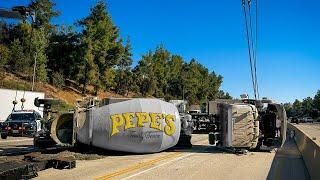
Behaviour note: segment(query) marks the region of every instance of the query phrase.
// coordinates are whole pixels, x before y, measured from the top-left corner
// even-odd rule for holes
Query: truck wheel
[[[7,139],[7,134],[3,134],[5,133],[1,134],[1,138],[3,139]]]

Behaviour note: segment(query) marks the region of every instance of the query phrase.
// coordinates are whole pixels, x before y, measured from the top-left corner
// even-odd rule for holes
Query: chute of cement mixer
[[[76,115],[77,122],[81,122],[80,118],[86,120],[82,123],[78,123],[77,138],[78,142],[97,147],[110,150],[122,151],[140,153],[147,153],[158,152],[174,146],[176,145],[179,139],[181,127],[179,113],[176,107],[172,104],[156,99],[133,99],[127,101],[115,103],[100,107],[94,107]]]

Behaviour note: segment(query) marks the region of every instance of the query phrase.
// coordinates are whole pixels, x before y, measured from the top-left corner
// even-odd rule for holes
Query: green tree
[[[288,117],[292,117],[295,116],[292,104],[290,103],[284,103],[284,105],[283,105],[286,111],[286,113]]]
[[[200,83],[202,76],[201,78],[201,74],[199,71],[201,65],[194,59],[193,59],[188,63],[184,64],[181,74],[181,80],[183,88],[183,93],[186,100],[191,104],[197,103],[200,101],[202,101],[196,97],[201,95],[198,92],[198,86],[202,83]]]
[[[320,91],[319,89],[314,97],[313,102],[313,106],[317,111],[319,115],[320,112]]]
[[[310,97],[306,97],[308,98],[303,99],[302,104],[302,110],[304,115],[311,116],[313,112],[313,99]]]
[[[54,33],[50,36],[50,42],[46,52],[48,56],[48,71],[53,72],[62,73],[64,77],[69,79],[76,80],[76,75],[78,74],[81,63],[81,59],[83,56],[82,52],[83,48],[81,43],[80,34],[73,31],[72,27],[70,25],[67,29],[62,25],[58,31]],[[53,76],[48,76],[51,77]]]
[[[168,85],[168,91],[169,95],[173,98],[175,97],[179,99],[182,99],[183,97],[183,85],[180,78],[181,76],[182,69],[184,64],[183,58],[180,56],[176,55],[172,55],[172,56],[168,63],[168,77],[167,81]]]
[[[0,68],[4,68],[2,67],[7,64],[9,58],[9,54],[10,52],[8,47],[3,44],[0,44]]]
[[[226,94],[223,90],[219,90],[216,96],[218,99],[232,99],[232,95],[231,97],[230,95],[227,91]]]
[[[60,15],[60,13],[54,9],[55,4],[50,0],[33,0],[29,6],[34,12],[35,16],[34,19],[35,21],[34,26],[36,29],[43,28],[46,32],[47,33],[53,32],[54,28],[54,24],[53,26],[50,22],[53,17],[56,17]]]
[[[191,104],[196,103],[200,103],[207,100],[211,100],[215,99],[222,81],[222,77],[221,76],[217,76],[214,72],[209,73],[208,69],[199,63],[194,59],[193,59],[188,63],[184,64],[181,74],[181,80],[185,97]]]
[[[135,78],[135,84],[138,88],[139,86],[139,93],[140,93],[144,96],[152,95],[155,93],[156,89],[156,79],[154,74],[153,65],[153,54],[151,50],[146,54],[144,56],[143,54],[141,60],[139,61],[137,66],[135,67],[133,71]]]
[[[43,83],[47,82],[48,78],[47,73],[47,60],[46,49],[48,46],[48,42],[49,44],[48,38],[44,30],[42,29],[37,29],[39,30],[34,29],[33,32],[31,43],[31,49],[32,55],[31,53],[31,58],[35,64],[36,68],[36,77],[37,81],[43,82]]]
[[[9,44],[13,41],[10,38],[11,33],[12,29],[12,23],[11,25],[7,23],[4,20],[0,20],[0,40],[1,44],[6,46],[11,45]]]
[[[53,3],[49,0],[36,0],[31,2],[29,6],[35,13],[35,18],[34,16],[35,23],[31,22],[31,26],[26,20],[9,28],[10,33],[7,33],[6,40],[13,42],[12,48],[14,48],[14,51],[18,51],[20,58],[15,60],[11,60],[10,63],[13,67],[12,69],[17,72],[29,75],[31,75],[32,67],[36,61],[36,76],[37,80],[43,82],[47,82],[47,60],[46,49],[48,46],[48,35],[52,28],[53,27],[50,23],[51,18],[59,14],[53,10]],[[14,39],[19,40],[14,43]],[[19,55],[15,55],[16,58]]]
[[[211,72],[209,76],[209,82],[210,84],[208,92],[209,93],[208,96],[208,100],[216,100],[214,99],[218,98],[219,89],[223,81],[223,77],[221,75],[217,75],[215,72]],[[223,97],[228,99],[230,97]]]
[[[53,72],[52,77],[52,84],[57,87],[60,88],[62,88],[65,84],[65,79],[62,73],[57,72]]]
[[[155,91],[153,95],[157,97],[164,97],[164,96],[167,92],[168,87],[167,84],[168,73],[168,69],[167,65],[171,57],[170,52],[165,49],[161,44],[158,48],[157,46],[155,53],[153,54],[152,61],[151,66],[152,64],[153,74],[153,78],[155,81],[156,82]]]
[[[4,67],[7,63],[9,58],[9,54],[10,52],[8,47],[2,44],[0,44],[0,79],[1,81],[4,77]]]
[[[22,74],[27,73],[30,69],[30,61],[27,60],[29,59],[25,56],[23,47],[20,42],[18,38],[11,43],[10,48],[9,62],[8,63],[10,66],[13,72],[18,72]]]
[[[92,66],[97,68],[95,73],[98,77],[97,80],[91,81],[91,82],[95,87],[97,93],[101,87],[108,89],[112,88],[111,85],[114,86],[115,79],[114,81],[115,76],[112,75],[107,77],[106,75],[114,74],[115,71],[113,70],[114,66],[118,64],[120,57],[121,46],[122,46],[118,28],[114,25],[106,9],[106,5],[103,1],[99,1],[91,10],[89,16],[79,21],[79,24],[83,29],[82,35],[85,43],[85,48],[89,48],[88,43],[90,38],[92,48],[90,51],[93,59]],[[87,80],[91,78],[85,78]]]
[[[302,104],[298,99],[296,99],[293,104],[292,106],[293,110],[293,114],[296,116],[302,116],[303,115],[303,111]]]
[[[83,92],[85,95],[86,91],[87,84],[97,84],[99,76],[99,73],[97,65],[94,62],[93,47],[92,42],[90,38],[85,38],[87,39],[84,39],[86,45],[84,49],[85,54],[84,55],[84,60],[81,66],[79,73],[80,78],[83,85]]]
[[[102,82],[104,83],[104,85],[105,89],[109,90],[117,86],[116,78],[117,74],[116,70],[112,68],[106,68],[104,74]]]
[[[131,69],[132,60],[131,55],[132,57],[130,40],[128,38],[126,45],[120,49],[120,56],[118,64],[118,70],[116,78],[116,92],[122,95],[123,95],[127,94],[130,88],[130,83],[131,73],[130,69]]]
[[[32,71],[32,61],[30,57],[31,56],[32,46],[30,33],[31,31],[31,27],[29,24],[25,23],[20,23],[16,25],[12,25],[9,29],[9,32],[6,40],[10,42],[9,48],[11,52],[10,53],[8,65],[10,66],[10,70],[14,72],[19,73],[22,75],[26,75],[30,76]]]
[[[143,55],[137,66],[134,68],[133,73],[135,77],[136,86],[140,87],[140,92],[144,95],[151,95],[157,97],[165,97],[165,99],[180,99],[184,98],[189,101],[190,104],[203,102],[203,101],[215,99],[222,81],[222,77],[217,75],[213,72],[209,73],[208,69],[194,59],[192,59],[189,63],[185,63],[181,56],[173,55],[162,46],[158,46],[155,52],[149,51],[147,54]],[[231,98],[228,93],[226,98]]]

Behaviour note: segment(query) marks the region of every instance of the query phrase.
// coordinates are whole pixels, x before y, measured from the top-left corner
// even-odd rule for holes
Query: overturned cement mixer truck
[[[180,116],[178,110],[173,104],[157,99],[123,99],[118,102],[109,102],[105,105],[98,106],[93,99],[88,100],[81,103],[79,102],[77,107],[74,112],[64,113],[55,112],[56,117],[52,117],[51,105],[55,103],[55,100],[45,99],[35,99],[35,105],[44,108],[47,115],[47,123],[40,132],[35,135],[34,141],[34,145],[40,147],[44,147],[49,145],[72,146],[76,143],[84,144],[104,149],[137,153],[147,153],[158,152],[169,148],[175,146],[182,137],[186,138],[186,136],[181,136],[181,127],[183,127],[181,121],[191,120],[191,116],[186,115]]]
[[[64,113],[60,114],[56,111],[56,117],[51,116],[52,113],[51,106],[56,101],[48,99],[35,99],[35,105],[39,107],[43,107],[47,117],[47,121],[41,131],[36,134],[34,140],[34,145],[40,147],[51,145],[68,146],[73,146],[76,144],[83,144],[109,150],[121,151],[137,153],[149,153],[158,152],[173,147],[179,143],[191,145],[192,124],[192,116],[184,113],[180,113],[175,105],[158,99],[119,99],[115,102],[111,101],[97,105],[93,99],[77,103],[78,105],[74,112]],[[285,141],[286,133],[286,116],[284,108],[279,104],[268,102],[247,101],[247,102],[229,104],[225,103],[217,103],[218,112],[213,115],[208,113],[208,117],[213,122],[209,136],[209,143],[216,146],[235,148],[258,149],[263,145],[267,146],[280,145]]]

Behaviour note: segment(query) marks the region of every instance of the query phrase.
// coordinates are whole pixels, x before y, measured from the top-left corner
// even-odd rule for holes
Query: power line
[[[250,30],[251,44],[251,45],[253,57],[254,64],[253,62],[254,70],[254,75],[255,87],[258,99],[259,99],[259,88],[258,84],[257,69],[257,31],[257,23],[258,19],[257,12],[257,0],[255,5],[256,5],[255,9],[256,11],[255,18],[256,22],[255,31],[255,38],[254,40],[253,35],[252,30],[253,32],[252,24],[251,7],[251,0],[248,0],[249,18],[250,24],[249,28],[250,26],[249,32]]]
[[[255,52],[255,72],[257,72],[256,65],[258,46],[258,0],[256,0],[256,29],[255,33],[256,37],[255,46],[256,51]],[[260,99],[260,95],[259,91],[258,80],[257,73],[256,75],[256,79],[257,83],[256,81],[257,91],[258,99]]]
[[[254,82],[255,90],[257,95],[254,96],[257,96],[258,95],[257,80],[256,63],[256,53],[255,49],[256,43],[255,45],[253,35],[252,31],[253,31],[252,25],[251,8],[251,1],[248,0],[248,6],[249,22],[249,30],[250,34],[251,44],[253,63]]]
[[[246,5],[246,1],[244,0],[242,0],[243,7],[244,11],[245,21],[246,27],[247,41],[248,45],[248,49],[250,64],[251,75],[253,88],[254,92],[255,99],[257,99],[256,92],[255,78],[253,73],[253,69],[251,50],[250,39],[248,25],[247,14]]]
[[[254,17],[255,23],[255,30],[253,27],[253,20],[252,15],[253,11],[251,7],[252,3],[252,0],[242,0],[242,4],[244,9],[244,13],[246,26],[247,39],[248,43],[248,48],[250,64],[251,75],[253,88],[254,94],[255,99],[260,99],[259,86],[257,72],[257,50],[258,44],[257,46],[258,40],[258,0],[255,1],[255,19]]]

